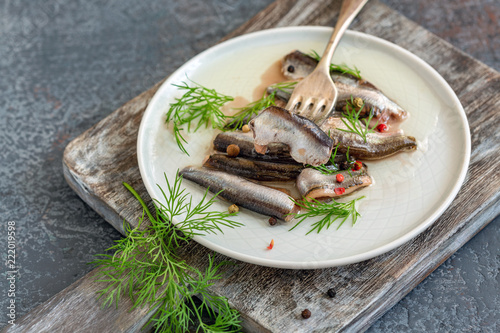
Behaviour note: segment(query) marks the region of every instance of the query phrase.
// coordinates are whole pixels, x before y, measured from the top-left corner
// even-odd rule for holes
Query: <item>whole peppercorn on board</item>
[[[361,331],[367,328],[461,246],[499,214],[500,181],[497,175],[500,162],[499,118],[495,116],[500,106],[500,74],[459,51],[447,43],[377,1],[371,1],[350,28],[377,36],[404,47],[430,64],[446,79],[460,99],[467,114],[472,134],[472,153],[468,176],[461,190],[449,208],[427,231],[395,250],[365,262],[341,267],[313,270],[289,270],[269,268],[238,262],[223,268],[225,278],[215,282],[211,289],[213,293],[226,296],[234,307],[240,311],[245,329],[258,332],[327,331]],[[121,107],[69,144],[64,156],[65,177],[72,188],[93,208],[122,233],[124,219],[134,226],[142,211],[140,206],[121,184],[125,180],[145,199],[149,198],[140,178],[135,151],[137,134],[143,112],[157,89],[158,84]],[[131,302],[124,297],[116,307],[102,309],[95,292],[103,287],[94,281],[95,270],[46,302],[5,330],[11,332],[69,331],[74,332],[138,332],[152,314],[152,309],[131,309]],[[320,1],[277,1],[231,34],[227,38],[262,29],[290,25],[319,25],[332,26],[336,19],[340,1],[330,4]],[[204,269],[207,249],[193,242],[183,251],[183,258],[199,269]],[[303,320],[301,315],[305,308],[310,311],[310,318]],[[219,255],[218,260],[228,259]]]

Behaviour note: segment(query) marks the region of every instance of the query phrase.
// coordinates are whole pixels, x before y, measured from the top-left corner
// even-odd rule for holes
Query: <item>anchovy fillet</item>
[[[335,145],[339,144],[338,152],[342,153],[346,153],[349,147],[349,155],[351,153],[361,160],[378,160],[395,154],[399,152],[413,150],[417,150],[417,141],[414,137],[405,135],[399,133],[391,134],[384,134],[376,132],[366,134],[366,142],[359,134],[341,131],[341,129],[345,130],[349,129],[344,123],[341,118],[335,117],[330,117],[320,126],[324,131],[328,133],[333,140]],[[365,127],[360,122],[357,126]]]
[[[289,147],[282,143],[271,143],[267,146],[267,150],[265,154],[260,154],[255,151],[254,140],[251,132],[246,133],[239,131],[232,132],[222,132],[217,135],[213,142],[215,151],[226,152],[228,146],[232,144],[238,145],[240,152],[238,156],[246,159],[268,161],[268,162],[290,164],[299,164],[290,156]],[[339,153],[335,155],[334,163],[339,164],[347,161],[346,155]],[[356,157],[351,154],[350,153],[350,159],[355,161]]]
[[[224,154],[212,154],[207,158],[203,164],[203,166],[223,171],[243,177],[263,181],[286,181],[296,179],[304,167],[300,164],[293,164],[277,163],[265,161],[253,160],[237,157],[230,157]]]
[[[287,145],[290,150],[290,154],[294,160],[300,163],[307,164],[315,166],[327,163],[331,155],[333,147],[333,140],[313,122],[303,117],[296,115],[285,109],[274,106],[270,106],[264,110],[256,117],[249,122],[249,126],[253,133],[254,137],[255,152],[264,154],[267,150],[267,146],[271,143],[279,142]]]
[[[372,178],[368,175],[366,166],[364,165],[359,171],[348,170],[338,173],[343,175],[344,179],[340,184],[336,179],[337,174],[328,175],[324,174],[317,170],[311,168],[307,168],[303,170],[297,179],[297,187],[301,195],[307,199],[332,198],[336,198],[347,195],[364,187],[366,187],[372,184]],[[337,190],[340,188],[344,188],[345,192],[341,194]]]
[[[291,163],[296,163],[290,155],[289,149],[287,145],[280,143],[270,143],[265,154],[260,154],[255,151],[253,135],[251,132],[244,133],[240,131],[233,132],[222,132],[217,135],[213,143],[214,145],[214,149],[221,152],[226,152],[228,146],[235,143],[240,149],[239,156],[249,158],[276,162]]]
[[[290,196],[279,190],[255,183],[238,176],[215,170],[205,168],[189,166],[183,169],[179,173],[184,178],[208,188],[211,192],[215,193],[222,191],[219,196],[224,198],[233,203],[261,214],[269,216],[273,216],[284,221],[290,221],[299,209],[294,203]]]
[[[338,153],[346,153],[349,147],[349,153],[354,155],[361,160],[372,160],[381,159],[403,151],[417,150],[417,143],[415,138],[411,136],[407,136],[399,133],[393,134],[384,134],[376,132],[366,134],[366,143],[360,135],[355,133],[342,131],[341,129],[347,130],[348,128],[344,123],[341,118],[335,117],[330,117],[323,123],[321,127],[333,140],[335,145],[339,144]],[[365,127],[361,123],[357,126]]]

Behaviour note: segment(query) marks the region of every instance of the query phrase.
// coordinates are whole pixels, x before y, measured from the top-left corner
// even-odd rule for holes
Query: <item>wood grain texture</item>
[[[495,116],[500,106],[500,74],[466,55],[427,31],[376,1],[370,1],[350,28],[383,38],[404,47],[429,63],[447,80],[462,102],[470,123],[472,140],[472,157],[466,181],[453,203],[433,226],[413,240],[386,254],[358,264],[319,270],[296,270],[274,269],[239,262],[235,265],[224,267],[225,278],[217,282],[212,288],[213,293],[226,296],[232,305],[242,313],[246,330],[254,332],[363,331],[499,213],[500,179],[496,170],[500,165],[499,119]],[[75,191],[110,223],[123,233],[123,220],[135,225],[141,211],[140,206],[122,186],[121,181],[129,182],[145,199],[149,198],[140,178],[135,149],[138,126],[145,108],[159,85],[157,85],[117,110],[69,144],[64,155],[65,178]],[[151,313],[147,308],[129,313],[130,304],[124,301],[118,309],[101,310],[94,297],[99,285],[94,284],[92,272],[4,331],[13,332],[69,331],[78,332],[135,332]],[[228,38],[244,33],[277,26],[300,25],[333,25],[340,2],[277,1],[234,32]],[[205,267],[208,250],[194,242],[182,250],[183,257],[191,264],[201,269]],[[309,320],[301,320],[300,313],[305,308],[310,309],[313,315]],[[337,293],[334,299],[327,298],[326,291],[333,287]],[[217,255],[216,260],[228,260],[221,255]],[[74,317],[75,312],[83,314]]]
[[[381,0],[388,6],[402,13],[407,17],[422,25],[427,29],[449,42],[498,71],[500,67],[500,39],[496,37],[500,35],[500,3],[496,0],[471,0],[445,1],[423,0],[417,1]]]
[[[36,308],[15,325],[7,327],[4,331],[21,333],[28,332],[139,332],[147,323],[154,309],[138,308],[132,310],[132,300],[123,297],[118,304],[118,308],[127,309],[126,311],[117,311],[115,307],[101,308],[101,301],[97,300],[96,291],[101,289],[106,285],[95,281],[96,269],[62,291],[40,306]],[[30,318],[35,320],[25,320]]]

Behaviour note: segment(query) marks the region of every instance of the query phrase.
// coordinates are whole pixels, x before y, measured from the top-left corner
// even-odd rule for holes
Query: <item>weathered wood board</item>
[[[495,116],[500,108],[500,74],[459,51],[447,43],[378,2],[371,0],[352,25],[351,29],[365,32],[393,42],[414,53],[429,63],[447,80],[462,102],[470,123],[472,140],[472,154],[466,182],[452,204],[433,226],[416,238],[395,250],[368,261],[342,267],[308,271],[276,269],[242,263],[224,268],[225,278],[214,285],[211,292],[228,297],[231,304],[241,312],[246,330],[256,332],[363,331],[405,295],[500,212],[499,198],[500,182],[497,170],[500,164],[499,118]],[[91,206],[122,233],[124,219],[135,225],[141,212],[140,206],[120,184],[124,181],[130,183],[144,198],[148,198],[139,174],[135,150],[138,127],[145,108],[158,87],[158,84],[120,108],[70,143],[66,149],[64,160],[65,177],[72,188]],[[152,312],[147,309],[139,309],[129,312],[131,304],[124,298],[118,308],[101,309],[94,292],[101,287],[92,280],[95,272],[91,272],[8,328],[4,332],[137,332]],[[249,32],[278,26],[301,25],[333,25],[340,2],[309,1],[305,0],[291,1],[281,0],[274,3],[226,38]],[[209,251],[196,243],[192,243],[183,250],[183,257],[196,267],[204,268]],[[314,315],[306,321],[300,319],[300,312],[308,307]],[[334,299],[327,298],[326,291],[333,287],[337,293]],[[219,255],[217,259],[228,259]]]

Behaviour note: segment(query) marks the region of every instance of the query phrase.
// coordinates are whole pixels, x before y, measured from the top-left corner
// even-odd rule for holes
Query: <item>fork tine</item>
[[[319,108],[315,110],[315,113],[311,116],[313,117],[315,121],[323,121],[329,113],[329,112],[333,107],[335,103],[336,102],[328,99],[325,99],[322,104]]]
[[[318,115],[324,108],[327,101],[326,99],[321,99],[313,106],[315,107],[311,109],[311,117],[316,120],[316,119]]]
[[[325,104],[323,100],[319,100],[321,101],[315,103],[311,108],[309,111],[308,116],[308,118],[314,120],[312,121],[316,121],[320,112]]]
[[[301,98],[301,96],[293,95],[292,95],[288,102],[286,106],[286,109],[294,113],[298,112],[298,109],[301,103],[300,104]]]
[[[307,98],[302,102],[298,111],[297,114],[307,117],[308,110],[309,110],[314,107],[315,99],[311,98]]]

